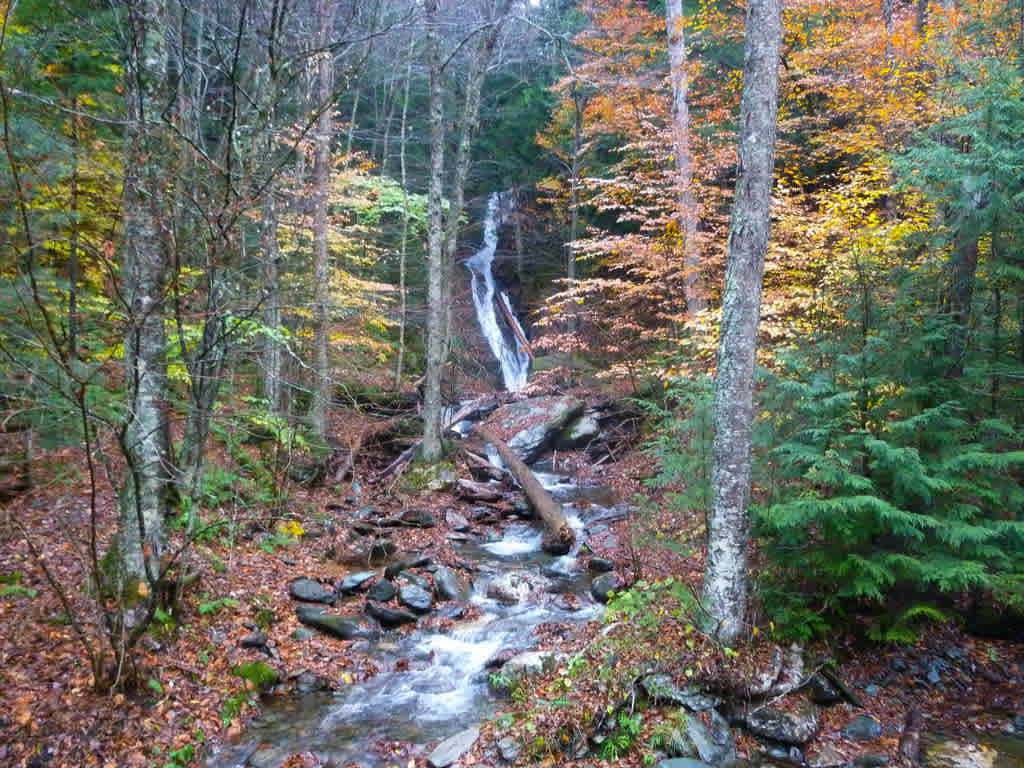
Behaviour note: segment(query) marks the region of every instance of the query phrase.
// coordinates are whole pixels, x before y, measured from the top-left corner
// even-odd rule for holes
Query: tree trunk
[[[184,437],[178,463],[180,490],[197,502],[202,478],[202,470],[211,419],[219,388],[228,342],[225,326],[228,291],[227,281],[221,270],[214,265],[207,265],[208,283],[204,325],[200,343],[189,365],[191,399]]]
[[[424,435],[422,445],[423,458],[428,462],[437,461],[443,453],[441,434],[442,407],[441,396],[441,376],[444,360],[443,261],[442,180],[444,164],[444,125],[437,11],[439,0],[425,0],[426,26],[426,53],[429,72],[430,176],[428,195],[428,297],[426,366],[424,396]]]
[[[576,265],[575,242],[579,236],[579,178],[582,154],[583,134],[583,111],[579,91],[579,82],[573,85],[572,93],[574,108],[574,131],[572,161],[570,171],[571,180],[570,203],[570,225],[569,240],[566,257],[567,277],[570,283],[576,279]]]
[[[967,348],[975,282],[979,253],[979,245],[976,237],[959,234],[954,244],[952,260],[952,282],[949,302],[953,325],[949,345],[950,366],[945,374],[951,378],[960,378],[963,374],[963,363]]]
[[[118,543],[123,579],[155,583],[159,574],[168,483],[171,477],[166,402],[166,337],[164,325],[164,293],[167,282],[167,259],[158,221],[163,187],[152,122],[159,108],[158,93],[163,86],[167,58],[166,43],[159,25],[165,14],[158,0],[137,0],[127,7],[127,49],[125,57],[126,150],[123,201],[123,289],[128,317],[124,345],[126,423],[120,439],[128,467],[127,478],[120,494]]]
[[[331,375],[329,355],[329,321],[330,279],[328,237],[328,205],[329,169],[331,157],[333,58],[328,49],[333,23],[335,5],[333,0],[319,0],[317,8],[320,50],[317,68],[319,113],[315,130],[314,185],[314,299],[313,304],[314,326],[314,391],[311,415],[312,429],[321,438],[326,438],[328,409],[331,398]]]
[[[531,469],[510,449],[508,445],[488,429],[480,425],[474,425],[474,432],[484,440],[494,445],[506,466],[518,482],[545,526],[545,535],[542,548],[548,553],[562,555],[570,552],[575,541],[575,533],[564,517],[561,507],[543,487]]]
[[[700,263],[697,242],[698,209],[693,190],[693,162],[690,144],[690,120],[688,108],[688,74],[686,69],[687,53],[681,0],[666,0],[666,21],[673,99],[672,106],[673,148],[675,160],[678,192],[678,231],[682,243],[684,274],[683,284],[684,296],[687,310],[692,313],[699,312],[706,308],[706,303],[700,289],[698,275]]]
[[[746,16],[746,39],[738,155],[739,165],[729,241],[728,263],[723,302],[713,416],[715,428],[712,464],[712,508],[710,513],[707,560],[703,588],[703,605],[709,616],[708,627],[725,643],[734,643],[743,626],[747,592],[746,567],[749,538],[748,506],[750,494],[751,443],[753,414],[753,384],[764,261],[770,230],[770,213],[777,114],[778,71],[781,34],[781,0],[749,0]]]
[[[407,296],[406,277],[409,221],[410,215],[407,182],[406,152],[407,144],[407,122],[414,42],[415,38],[410,36],[400,131],[400,176],[403,195],[403,215],[401,241],[399,260],[399,284],[400,304],[399,335],[394,384],[395,391],[401,389],[405,350],[405,340],[407,313]]]
[[[79,274],[79,236],[80,232],[79,213],[79,142],[77,110],[79,105],[77,95],[72,101],[72,114],[70,118],[70,133],[72,170],[70,183],[71,228],[69,247],[68,272],[69,293],[68,298],[68,357],[73,361],[78,360],[78,328],[79,322],[77,306],[77,297]]]
[[[271,413],[280,415],[282,402],[281,394],[282,358],[280,345],[275,336],[280,331],[280,319],[281,301],[278,238],[278,215],[275,194],[276,182],[272,182],[266,193],[262,206],[261,241],[263,256],[264,322],[270,333],[264,340],[263,379],[263,391]]]

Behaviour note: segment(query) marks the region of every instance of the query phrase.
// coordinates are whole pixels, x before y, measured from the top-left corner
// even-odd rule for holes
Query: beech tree
[[[751,0],[747,6],[743,82],[738,149],[739,165],[728,245],[727,270],[723,300],[713,416],[715,433],[712,460],[712,504],[708,526],[708,548],[702,598],[710,627],[722,642],[733,643],[742,629],[747,595],[747,550],[749,543],[748,507],[751,489],[751,446],[753,419],[753,388],[764,262],[769,237],[777,114],[778,74],[782,27],[781,0]]]

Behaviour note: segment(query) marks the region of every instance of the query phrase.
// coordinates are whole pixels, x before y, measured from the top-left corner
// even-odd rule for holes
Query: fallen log
[[[494,445],[506,466],[515,478],[545,526],[543,547],[546,552],[559,555],[568,553],[575,542],[575,533],[564,517],[561,507],[544,488],[528,466],[510,449],[508,445],[490,430],[480,425],[475,425],[473,431],[482,439]]]
[[[464,448],[461,452],[473,477],[478,481],[491,480],[502,482],[507,478],[508,472],[493,465],[485,458],[474,453]]]

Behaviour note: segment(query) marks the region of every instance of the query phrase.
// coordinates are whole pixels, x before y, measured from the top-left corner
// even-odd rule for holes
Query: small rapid
[[[565,624],[582,623],[599,615],[602,609],[588,596],[589,578],[577,561],[579,542],[572,552],[560,557],[543,553],[540,524],[517,522],[507,524],[500,538],[458,543],[459,557],[474,567],[476,573],[468,603],[479,607],[480,617],[458,621],[446,631],[386,632],[363,648],[379,671],[368,680],[351,680],[341,673],[342,691],[268,700],[265,716],[249,727],[243,744],[223,748],[206,764],[212,768],[240,768],[244,766],[276,768],[291,754],[310,751],[339,765],[357,764],[363,768],[382,768],[396,764],[380,746],[392,741],[425,746],[440,741],[495,714],[501,702],[488,685],[487,662],[501,651],[535,649],[537,626],[551,622]],[[542,482],[562,499],[567,519],[583,542],[589,527],[615,511],[588,503],[575,507],[569,482],[552,473],[537,473]],[[509,605],[487,595],[493,581],[515,574],[536,583],[537,589],[524,601]],[[456,613],[457,603],[440,604],[437,614]]]

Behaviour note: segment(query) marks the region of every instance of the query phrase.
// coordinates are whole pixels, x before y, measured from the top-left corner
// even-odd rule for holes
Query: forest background
[[[576,387],[635,400],[646,416],[638,447],[648,463],[640,508],[666,506],[697,521],[685,534],[699,543],[711,501],[711,406],[742,83],[744,7],[730,2],[346,2],[342,0],[135,0],[124,2],[5,0],[0,38],[0,115],[3,132],[0,356],[5,625],[45,589],[62,605],[57,628],[88,670],[76,686],[118,696],[148,684],[139,647],[201,572],[217,561],[211,542],[256,518],[280,541],[302,536],[297,488],[338,477],[351,484],[374,474],[373,431],[338,432],[335,413],[407,403],[422,383],[424,453],[439,457],[444,392],[495,377],[465,316],[465,276],[456,269],[490,193],[513,189],[517,200],[498,271],[528,327],[537,387]],[[978,626],[1008,627],[1024,613],[1023,447],[1024,415],[1024,1],[928,2],[791,0],[784,10],[772,232],[764,275],[753,446],[753,605],[744,636],[767,624],[800,641],[848,630],[881,642],[911,642],[929,627],[965,617]],[[31,751],[37,717],[13,680],[4,683],[11,743]]]

